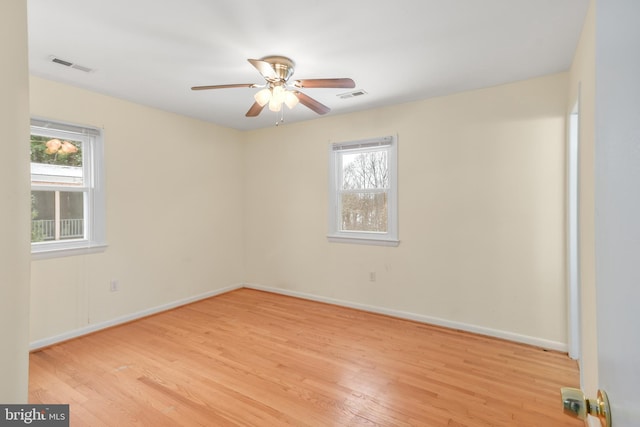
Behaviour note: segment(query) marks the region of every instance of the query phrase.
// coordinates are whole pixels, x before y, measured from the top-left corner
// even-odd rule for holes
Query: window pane
[[[31,242],[37,242],[58,240],[79,239],[84,238],[84,193],[80,192],[48,191],[32,191],[31,215],[32,219],[31,234]]]
[[[31,196],[31,241],[36,242],[48,240],[53,240],[55,235],[54,217],[55,213],[55,196],[54,192],[42,191],[32,191]]]
[[[31,177],[32,183],[43,184],[68,185],[83,185],[83,167],[82,142],[71,140],[64,140],[36,135],[31,135]]]
[[[84,226],[83,222],[84,214],[84,202],[83,204],[84,193],[78,192],[60,192],[60,210],[61,232],[60,239],[71,239],[84,238]]]
[[[358,153],[348,153],[342,154],[342,190],[363,189],[384,189],[389,188],[389,179],[388,158],[386,149],[377,151]]]
[[[387,193],[345,193],[341,194],[341,207],[342,231],[387,232]]]

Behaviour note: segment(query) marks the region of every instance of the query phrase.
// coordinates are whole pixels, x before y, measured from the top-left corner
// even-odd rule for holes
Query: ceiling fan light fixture
[[[298,97],[294,93],[290,91],[286,91],[284,95],[284,102],[290,110],[291,109],[292,109],[297,105],[299,101]]]
[[[270,99],[272,98],[271,91],[269,88],[264,88],[256,93],[254,96],[255,101],[262,107],[269,103]]]
[[[272,97],[277,103],[281,104],[284,102],[284,98],[285,94],[286,91],[284,87],[280,85],[276,86],[274,86],[272,90]]]
[[[280,103],[276,102],[274,97],[273,96],[269,102],[269,110],[274,112],[278,112],[281,111],[282,105],[282,103]]]
[[[269,108],[271,111],[278,112],[280,111],[285,100],[285,95],[286,91],[284,87],[280,85],[272,87],[271,98],[269,102]]]

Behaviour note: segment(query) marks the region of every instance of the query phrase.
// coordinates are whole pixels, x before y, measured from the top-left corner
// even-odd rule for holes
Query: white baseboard
[[[504,339],[515,342],[522,343],[556,351],[567,352],[568,348],[566,343],[559,342],[469,324],[413,313],[379,307],[289,290],[252,284],[230,286],[172,302],[106,321],[90,325],[50,337],[30,342],[30,351],[32,351],[101,330],[172,309],[184,305],[242,288],[242,287],[290,296],[315,301],[327,303],[395,317],[474,333]]]
[[[31,342],[29,348],[32,351],[95,332],[104,329],[122,324],[188,304],[238,289],[242,288],[244,285],[233,285],[227,287],[186,298],[130,314],[99,323],[93,324],[54,336],[47,338]]]
[[[252,289],[275,293],[290,296],[352,308],[374,313],[387,315],[399,318],[470,332],[478,334],[530,345],[556,351],[565,352],[569,351],[567,343],[558,342],[536,337],[529,336],[506,331],[483,327],[475,325],[407,312],[352,302],[284,289],[270,287],[254,284],[245,284],[244,287]]]

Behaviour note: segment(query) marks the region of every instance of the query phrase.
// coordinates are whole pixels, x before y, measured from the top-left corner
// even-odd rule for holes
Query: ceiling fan
[[[200,90],[234,88],[263,88],[254,95],[255,102],[246,113],[247,117],[257,117],[268,103],[270,111],[280,112],[284,103],[291,109],[299,102],[318,114],[325,114],[329,112],[330,108],[296,89],[299,88],[355,88],[355,82],[349,78],[306,79],[296,80],[291,85],[287,82],[294,73],[295,63],[290,59],[283,56],[267,56],[260,59],[247,59],[257,69],[266,81],[265,85],[253,84],[228,84],[191,87],[192,90]]]

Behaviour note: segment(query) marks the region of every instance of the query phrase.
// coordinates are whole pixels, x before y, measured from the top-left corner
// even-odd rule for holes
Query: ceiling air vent
[[[64,60],[55,56],[50,56],[49,59],[53,62],[61,65],[79,70],[88,73],[93,72],[94,70],[88,67],[83,66],[69,61]]]
[[[360,89],[349,92],[336,95],[340,98],[343,99],[351,98],[359,96],[365,95],[368,93],[365,91]]]

